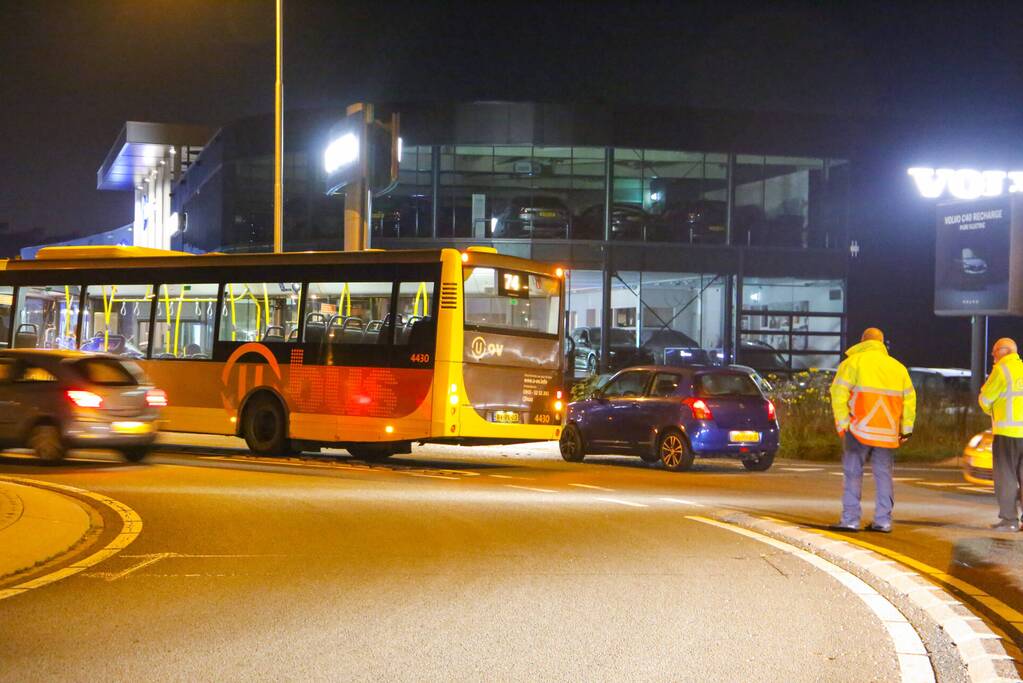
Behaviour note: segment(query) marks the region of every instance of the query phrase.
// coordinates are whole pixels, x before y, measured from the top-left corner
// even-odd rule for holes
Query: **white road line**
[[[779,549],[808,563],[832,577],[861,599],[883,624],[890,636],[899,665],[901,681],[908,683],[933,683],[936,678],[926,650],[918,633],[898,608],[865,582],[849,572],[826,560],[805,550],[754,531],[705,517],[687,515],[687,519],[725,529]]]
[[[608,492],[613,492],[614,489],[593,485],[578,483],[570,483],[569,486],[577,487],[580,488],[596,490]]]
[[[783,467],[778,469],[785,471],[796,472],[813,472],[822,471],[826,468],[820,467]]]
[[[604,497],[598,497],[595,499],[605,502],[613,503],[625,506],[634,507],[645,508],[650,506],[645,504],[628,501],[616,498]]]
[[[401,472],[404,474],[415,477],[441,479],[446,480],[459,481],[458,477],[428,474],[423,473],[407,472]]]
[[[922,484],[921,485],[937,487],[953,487],[962,485],[958,482],[934,482],[922,481],[918,483]]]
[[[437,472],[449,473],[453,474],[457,474],[465,476],[481,476],[478,472],[469,471],[465,470],[451,469],[438,469]]]
[[[532,487],[521,486],[510,484],[504,485],[507,487],[516,489],[542,493],[557,493],[556,490],[547,489]]]
[[[667,502],[690,506],[695,506],[699,507],[701,504],[690,500],[674,497],[661,497],[660,500]]]
[[[972,486],[959,486],[958,489],[960,490],[979,493],[986,494],[993,494],[993,489],[989,488],[984,488]]]
[[[530,477],[524,477],[508,475],[496,474],[488,474],[487,476],[495,478],[503,479],[522,480],[534,480]]]
[[[900,482],[914,482],[921,481],[920,478],[912,477],[893,477],[893,481]]]

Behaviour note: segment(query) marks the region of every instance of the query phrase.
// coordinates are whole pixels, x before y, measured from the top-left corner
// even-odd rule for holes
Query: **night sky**
[[[887,3],[832,3],[476,2],[320,2],[285,0],[285,106],[339,106],[355,100],[399,101],[488,99],[660,104],[773,111],[807,111],[842,116],[926,121],[928,125],[1001,122],[1010,133],[998,156],[1023,168],[1023,147],[1014,135],[1023,105],[1023,32],[1017,3]],[[219,125],[240,117],[273,110],[273,0],[30,1],[0,1],[0,126],[5,142],[0,161],[0,223],[10,221],[16,230],[36,229],[48,239],[111,229],[131,220],[131,194],[95,190],[95,172],[125,120],[180,121]],[[909,183],[876,186],[877,220],[858,220],[850,232],[865,246],[850,284],[851,329],[871,321],[892,330],[894,348],[915,364],[966,364],[967,325],[932,316],[933,207],[913,199]],[[1023,331],[1014,320],[995,331]]]

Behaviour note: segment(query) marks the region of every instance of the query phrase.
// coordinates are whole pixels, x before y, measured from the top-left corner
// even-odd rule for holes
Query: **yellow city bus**
[[[12,260],[0,267],[0,319],[0,345],[17,348],[67,348],[110,353],[137,360],[154,383],[167,393],[164,430],[242,436],[256,454],[277,455],[328,445],[342,446],[360,458],[381,458],[410,451],[412,442],[493,443],[559,439],[563,418],[563,270],[554,266],[498,254],[493,249],[292,253],[276,254],[193,255],[134,247],[55,247],[42,249],[34,260]]]

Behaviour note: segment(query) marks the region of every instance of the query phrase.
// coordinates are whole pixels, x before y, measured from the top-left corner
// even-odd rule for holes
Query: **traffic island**
[[[102,521],[96,513],[74,497],[46,488],[10,480],[0,480],[0,582],[7,583],[12,579],[30,572],[73,551],[102,527]]]

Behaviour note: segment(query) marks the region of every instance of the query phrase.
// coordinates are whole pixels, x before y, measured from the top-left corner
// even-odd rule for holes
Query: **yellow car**
[[[989,429],[972,437],[964,450],[963,457],[963,476],[969,483],[993,486],[992,459],[992,450],[993,436]]]

